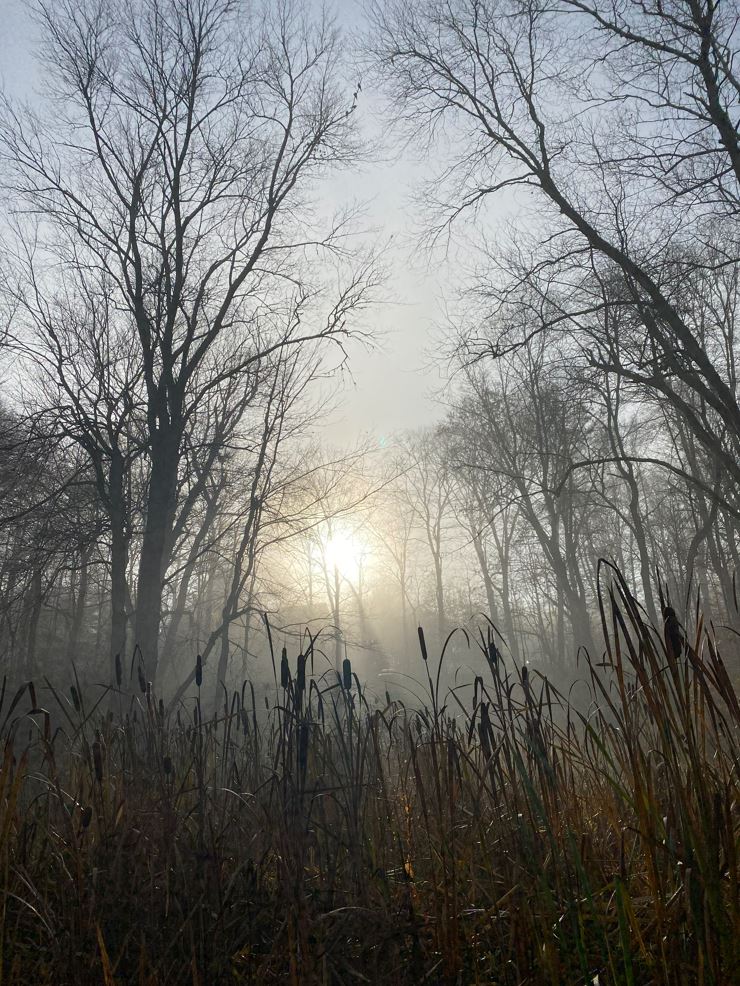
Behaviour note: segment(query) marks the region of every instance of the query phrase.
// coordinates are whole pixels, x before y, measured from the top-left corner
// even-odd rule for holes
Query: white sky
[[[392,236],[388,263],[393,275],[383,294],[390,300],[373,312],[367,321],[379,334],[374,349],[369,351],[358,345],[350,350],[349,373],[344,375],[337,409],[325,425],[326,438],[331,444],[346,445],[367,433],[383,444],[394,433],[428,423],[441,414],[433,398],[443,384],[442,370],[436,363],[435,352],[439,350],[439,325],[443,318],[444,298],[451,295],[446,268],[419,249],[410,230],[418,228],[410,198],[415,179],[424,172],[425,166],[408,155],[392,161],[390,147],[386,159],[366,166],[362,172],[342,178],[336,185],[338,197],[354,197],[368,204],[368,225],[378,230],[379,239],[384,242]],[[29,15],[30,0],[0,0],[0,86],[14,97],[37,96],[43,99],[43,79],[34,59],[34,26]],[[365,85],[358,107],[358,119],[365,133],[376,135],[382,131],[382,122],[375,117],[371,108],[377,101]],[[339,0],[337,7],[340,20],[351,26],[359,22],[359,4],[353,0]]]

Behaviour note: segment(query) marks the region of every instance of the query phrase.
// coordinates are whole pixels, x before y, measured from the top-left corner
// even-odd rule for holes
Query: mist
[[[332,10],[310,2],[226,0],[42,0],[8,5],[0,51],[0,713],[7,760],[0,771],[1,981],[10,983],[427,982],[723,984],[737,967],[738,742],[740,489],[739,310],[740,115],[737,7],[698,0],[532,3],[503,0],[373,0]]]

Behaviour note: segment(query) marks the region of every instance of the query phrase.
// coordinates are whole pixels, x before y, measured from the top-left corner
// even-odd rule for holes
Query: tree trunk
[[[176,651],[178,640],[178,633],[185,611],[190,585],[203,545],[217,515],[220,502],[219,497],[214,495],[208,501],[204,518],[190,547],[186,563],[183,569],[173,610],[168,625],[159,666],[160,673],[164,674]]]
[[[502,605],[504,621],[504,632],[506,636],[506,643],[515,662],[519,661],[520,648],[517,642],[511,602],[508,549],[500,554],[500,559],[502,571]]]
[[[109,658],[111,680],[115,680],[115,658],[118,653],[125,664],[126,652],[127,620],[127,594],[128,541],[124,492],[123,459],[119,456],[115,456],[111,463],[109,488],[111,535],[111,628]]]
[[[88,584],[88,567],[92,549],[88,547],[81,552],[78,590],[74,604],[66,654],[68,663],[74,660],[79,644],[80,633],[82,626],[87,598]]]
[[[161,621],[163,582],[167,566],[177,483],[179,438],[171,432],[166,438],[156,440],[152,446],[152,465],[147,502],[147,513],[138,572],[136,604],[135,641],[140,648],[147,677],[155,684],[158,670],[158,646]]]
[[[631,468],[628,475],[628,483],[630,491],[630,503],[629,507],[633,530],[639,556],[641,580],[643,591],[645,606],[649,617],[654,626],[659,628],[663,623],[658,617],[653,598],[652,583],[652,569],[650,557],[647,545],[647,538],[640,509],[640,501],[639,490]]]
[[[27,627],[26,636],[26,644],[24,658],[24,666],[26,675],[30,678],[34,675],[37,637],[42,604],[42,573],[40,569],[34,569],[29,590]]]
[[[444,591],[442,572],[441,549],[438,543],[436,550],[433,548],[433,554],[435,573],[435,590],[437,609],[439,639],[441,644],[444,639],[446,631],[446,621]]]
[[[492,622],[496,625],[498,624],[498,613],[493,582],[489,570],[485,550],[480,536],[476,533],[474,524],[470,526],[473,533],[473,542],[474,548],[479,565],[486,595],[488,614]]]

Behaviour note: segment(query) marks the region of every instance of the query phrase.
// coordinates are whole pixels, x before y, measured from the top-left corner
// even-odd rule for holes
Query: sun
[[[358,579],[364,561],[368,553],[366,544],[353,532],[345,528],[335,528],[325,542],[325,556],[327,565],[330,570],[338,572],[343,578],[353,581]]]

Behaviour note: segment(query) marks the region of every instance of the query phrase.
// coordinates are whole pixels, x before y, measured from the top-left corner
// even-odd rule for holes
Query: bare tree
[[[453,137],[440,179],[426,197],[435,211],[438,232],[462,214],[480,211],[488,198],[508,188],[538,195],[538,247],[528,255],[522,248],[488,277],[489,332],[468,340],[470,355],[500,355],[537,334],[565,329],[576,332],[596,318],[607,319],[616,311],[634,327],[632,359],[616,364],[608,346],[593,355],[599,364],[649,388],[674,405],[696,437],[738,485],[740,481],[740,415],[734,375],[696,327],[700,311],[691,282],[702,268],[711,276],[737,267],[738,127],[740,96],[734,65],[737,25],[734,11],[711,0],[672,0],[647,4],[634,0],[569,0],[564,4],[483,0],[433,0],[425,2],[371,2],[372,27],[367,46],[408,132],[428,141],[443,128]],[[507,305],[513,296],[517,303],[514,317]],[[721,341],[722,323],[713,330]]]
[[[444,567],[446,547],[445,534],[452,522],[452,483],[444,462],[442,443],[433,428],[408,434],[405,438],[399,469],[402,476],[402,487],[408,502],[415,514],[420,537],[427,546],[433,565],[433,582],[438,636],[443,639],[448,630],[445,600]]]
[[[0,127],[4,181],[21,207],[40,216],[44,237],[35,263],[44,276],[43,296],[53,295],[60,272],[72,270],[109,282],[117,312],[129,322],[143,387],[143,415],[149,471],[137,575],[134,638],[142,649],[150,678],[156,678],[163,585],[179,523],[178,496],[185,443],[195,417],[213,394],[235,380],[246,381],[272,352],[313,340],[346,336],[347,299],[361,297],[366,270],[351,278],[325,320],[305,319],[308,301],[316,294],[307,284],[306,246],[331,250],[343,228],[341,223],[320,234],[306,194],[310,182],[357,155],[349,103],[340,92],[338,35],[326,17],[312,23],[302,6],[287,1],[250,7],[235,0],[138,0],[124,8],[107,0],[41,2],[36,7],[44,38],[44,67],[55,94],[53,113],[42,118],[6,103]],[[189,502],[196,500],[208,469],[190,485]],[[295,317],[273,318],[276,306],[287,307]]]

